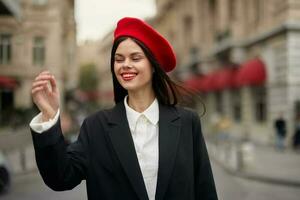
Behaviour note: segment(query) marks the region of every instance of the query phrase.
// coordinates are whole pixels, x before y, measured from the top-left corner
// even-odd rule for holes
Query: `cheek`
[[[143,84],[145,84],[151,82],[152,82],[153,75],[152,74],[152,70],[148,70],[148,69],[144,71],[140,74],[141,76],[139,78],[139,82]]]

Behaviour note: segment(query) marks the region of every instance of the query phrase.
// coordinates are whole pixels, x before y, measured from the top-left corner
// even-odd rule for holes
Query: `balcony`
[[[21,0],[0,0],[0,16],[12,16],[16,18],[18,20],[20,20],[21,16],[20,1]]]

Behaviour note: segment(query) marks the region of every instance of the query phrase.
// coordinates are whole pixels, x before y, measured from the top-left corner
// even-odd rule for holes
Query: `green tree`
[[[96,91],[98,86],[99,80],[99,75],[97,70],[95,64],[91,63],[89,64],[87,64],[80,66],[79,82],[79,86],[80,90],[85,91]]]

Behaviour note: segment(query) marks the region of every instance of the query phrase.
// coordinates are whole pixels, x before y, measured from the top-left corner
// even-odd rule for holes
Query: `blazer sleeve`
[[[81,127],[79,136],[76,142],[69,145],[65,142],[61,129],[60,120],[58,120],[55,125],[46,131],[41,134],[36,132],[32,128],[31,130],[35,152],[36,161],[40,173],[46,185],[52,189],[56,191],[70,190],[76,186],[84,179],[86,179],[86,175],[88,159],[88,155],[87,151],[88,141],[86,125],[86,122],[84,121]]]
[[[193,112],[193,125],[194,159],[195,181],[195,199],[200,200],[198,199],[205,200],[216,200],[218,199],[216,190],[213,176],[209,158],[207,151],[205,142],[203,136],[199,117],[197,113]]]

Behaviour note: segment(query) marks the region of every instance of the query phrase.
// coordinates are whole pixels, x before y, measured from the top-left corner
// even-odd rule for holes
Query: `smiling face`
[[[128,38],[121,42],[117,48],[114,57],[114,72],[117,79],[121,86],[129,92],[131,91],[135,92],[141,90],[148,91],[146,90],[152,91],[152,67],[148,59],[143,51],[139,45],[135,43],[132,39]]]

